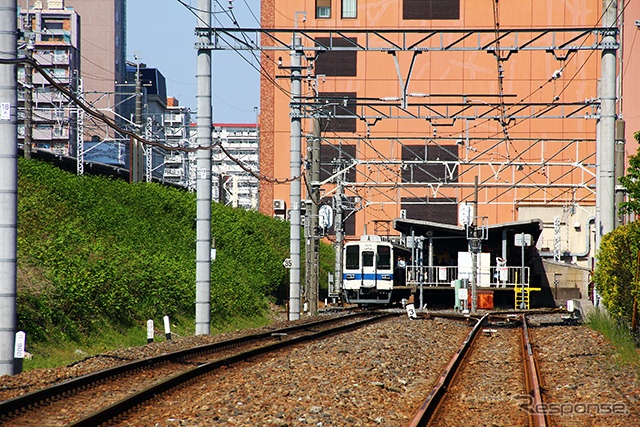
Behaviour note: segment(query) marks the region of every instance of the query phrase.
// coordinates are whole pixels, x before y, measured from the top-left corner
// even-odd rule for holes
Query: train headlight
[[[381,275],[381,279],[384,280],[391,280],[391,275]]]

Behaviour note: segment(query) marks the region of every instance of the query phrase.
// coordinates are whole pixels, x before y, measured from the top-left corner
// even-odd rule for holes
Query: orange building
[[[321,174],[323,202],[329,204],[336,191],[335,172],[346,167],[341,188],[349,204],[344,227],[347,239],[364,234],[393,235],[392,220],[401,217],[457,224],[460,204],[474,202],[474,179],[478,178],[478,214],[489,224],[535,218],[543,219],[546,229],[538,243],[541,250],[553,248],[553,224],[560,217],[564,249],[569,253],[591,241],[590,219],[595,213],[596,164],[596,130],[598,110],[602,0],[537,1],[455,0],[270,0],[262,2],[262,29],[289,29],[262,36],[262,67],[266,72],[261,83],[261,174],[277,178],[290,177],[291,94],[291,54],[276,46],[290,46],[293,34],[300,38],[303,70],[302,162],[308,159],[304,138],[312,133],[314,114],[321,121]],[[637,147],[629,137],[640,128],[637,79],[631,77],[639,64],[630,41],[624,41],[621,79],[625,97],[626,130],[628,154],[635,154]],[[260,211],[273,216],[274,200],[289,202],[289,184],[260,183]],[[622,33],[633,41],[640,9],[637,4],[619,5],[620,23],[627,17]]]

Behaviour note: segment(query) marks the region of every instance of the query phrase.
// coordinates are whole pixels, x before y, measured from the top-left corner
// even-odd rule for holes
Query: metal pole
[[[301,202],[301,186],[300,179],[292,179],[290,186],[290,257],[293,265],[290,270],[289,315],[289,320],[298,320],[300,316],[300,267],[301,263],[300,248],[300,232],[301,220],[300,216]],[[300,106],[301,98],[301,53],[296,49],[301,40],[294,34],[292,38],[291,55],[291,142],[290,173],[292,178],[299,176],[301,169],[301,110]]]
[[[76,118],[77,122],[76,137],[76,145],[77,167],[77,174],[81,176],[84,174],[84,112],[81,108],[77,108]],[[83,100],[83,81],[81,77],[78,77],[78,82],[77,95],[79,99]],[[130,171],[130,177],[131,175],[131,169]]]
[[[200,149],[197,154],[196,200],[197,204],[196,234],[196,296],[195,331],[196,335],[210,334],[210,295],[211,259],[211,151],[207,149]],[[211,52],[208,48],[210,41],[210,33],[206,31],[198,35],[197,70],[197,142],[200,147],[210,147],[212,135],[211,75]],[[211,27],[211,0],[198,0],[197,27]]]
[[[24,121],[25,129],[24,144],[23,148],[24,152],[24,158],[29,160],[32,156],[32,147],[33,141],[32,137],[33,133],[33,67],[28,62],[25,66],[25,99],[24,103],[25,109],[25,117]],[[33,34],[30,34],[26,50],[26,56],[29,60],[33,59],[33,52],[35,48],[33,37]],[[28,16],[28,28],[31,29],[30,21],[31,22],[30,16]]]
[[[521,251],[521,287],[522,285],[521,294],[521,300],[520,309],[524,309],[526,308],[525,299],[525,293],[524,289],[525,283],[525,270],[524,259],[525,237],[525,233],[521,233],[522,242]]]
[[[311,174],[310,190],[311,210],[309,218],[310,222],[311,240],[311,264],[309,309],[311,314],[315,314],[318,312],[319,288],[319,237],[318,233],[319,227],[319,208],[318,204],[320,200],[319,184],[320,178],[320,142],[321,134],[320,121],[318,117],[313,117],[313,135],[311,141],[311,146],[308,151],[309,155]]]
[[[142,152],[140,158],[144,159],[145,163],[144,172],[146,182],[152,182],[153,162],[153,146],[149,145],[145,150],[144,145],[146,144],[140,144]],[[145,125],[145,129],[144,134],[147,141],[151,140],[153,136],[153,118],[148,116]]]
[[[614,210],[616,222],[615,223],[615,228],[625,224],[624,215],[618,212],[621,204],[624,200],[625,196],[625,190],[619,180],[625,173],[625,151],[626,147],[625,136],[625,120],[616,120],[615,141],[615,174],[614,178],[615,186],[615,205]]]
[[[335,261],[334,268],[335,272],[334,277],[334,290],[341,293],[342,287],[342,252],[343,248],[342,209],[342,173],[338,177],[335,199],[335,211],[334,228],[336,240],[334,247],[335,251]],[[339,168],[343,167],[340,164]]]
[[[17,322],[16,311],[17,239],[17,141],[17,77],[15,64],[0,64],[0,375],[12,375],[16,373],[13,360],[15,336]],[[11,1],[0,4],[0,59],[14,61],[17,57],[17,2]]]
[[[471,240],[472,276],[472,287],[471,310],[472,314],[477,312],[477,254],[478,250],[477,229],[478,186],[478,177],[474,176],[474,208],[472,233]]]
[[[135,102],[135,121],[137,133],[138,135],[142,135],[142,88],[140,74],[140,65],[138,60],[137,62],[135,88],[135,93],[136,97]],[[140,143],[137,139],[133,139],[132,150],[130,154],[132,157],[133,170],[130,172],[132,176],[132,182],[141,182],[140,157],[141,156],[140,149]]]
[[[617,37],[617,0],[603,0],[603,27],[611,29],[605,34],[602,40],[601,81],[601,92],[600,96],[601,102],[600,139],[597,145],[597,151],[601,152],[600,159],[599,188],[596,189],[596,197],[600,199],[600,214],[598,231],[601,237],[615,229],[615,124],[616,114],[615,110],[616,100],[616,65]]]

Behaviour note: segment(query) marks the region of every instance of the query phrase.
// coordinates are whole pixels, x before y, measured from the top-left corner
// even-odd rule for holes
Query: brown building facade
[[[262,28],[297,29],[304,48],[302,100],[322,112],[321,181],[347,165],[343,190],[354,211],[348,218],[347,238],[364,234],[395,234],[390,221],[399,217],[457,224],[460,205],[475,200],[474,179],[478,176],[478,215],[490,224],[527,219],[533,212],[551,226],[560,211],[563,227],[569,228],[595,214],[596,133],[601,52],[598,48],[603,0],[534,1],[418,0],[308,0],[300,1],[265,1],[262,5]],[[261,77],[261,170],[264,175],[282,179],[290,176],[290,82],[286,77],[290,74],[290,53],[269,51],[262,55],[262,65],[269,77]],[[624,10],[620,4],[620,24],[625,17],[619,93],[625,97],[618,116],[627,120],[627,154],[636,154],[636,144],[629,137],[640,128],[637,106],[638,87],[631,75],[638,66],[631,42],[639,7],[629,3]],[[273,214],[273,200],[289,200],[289,184],[261,183],[261,212]],[[303,165],[306,158],[305,136],[312,132],[312,118],[303,118]],[[336,182],[324,183],[324,204],[335,194]],[[263,35],[263,46],[278,43]],[[289,34],[281,36],[283,42],[292,43]]]

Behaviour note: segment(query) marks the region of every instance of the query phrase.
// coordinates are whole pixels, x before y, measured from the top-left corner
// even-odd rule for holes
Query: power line
[[[224,147],[219,143],[206,147],[199,146],[193,147],[178,147],[170,146],[154,141],[150,141],[138,135],[119,126],[112,120],[104,114],[89,106],[69,90],[59,83],[47,73],[44,67],[34,60],[22,58],[16,59],[0,59],[0,64],[29,64],[35,69],[51,84],[58,90],[84,111],[91,116],[91,119],[96,119],[101,121],[111,128],[123,135],[127,136],[147,145],[159,147],[168,151],[195,152],[199,150],[211,150],[215,148],[220,148],[229,158],[240,166],[244,170],[251,174],[258,179],[274,183],[286,183],[295,180],[300,179],[301,175],[294,177],[280,179],[259,175],[249,169],[237,159],[228,153]]]

